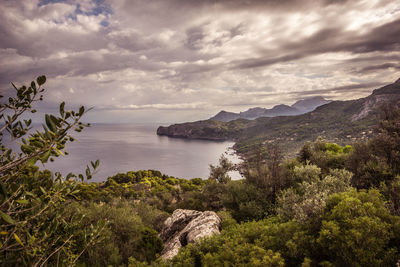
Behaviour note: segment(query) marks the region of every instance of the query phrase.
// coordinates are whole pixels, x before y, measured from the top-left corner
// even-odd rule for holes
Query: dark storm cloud
[[[376,89],[386,84],[385,83],[373,82],[369,82],[371,83],[352,84],[341,86],[310,91],[310,90],[299,91],[295,91],[287,92],[286,94],[291,96],[291,98],[297,100],[301,99],[305,97],[318,96],[324,96],[329,98],[332,94],[336,94],[342,92],[353,92],[351,93],[360,92],[367,92],[372,89]],[[247,103],[242,101],[239,101],[225,105],[223,106],[247,106],[262,105],[265,101],[256,100],[251,103]],[[259,99],[268,98],[272,98],[281,95],[281,92],[276,92],[266,93],[260,92],[253,95],[255,95]]]
[[[379,70],[383,70],[391,68],[398,70],[400,70],[400,63],[384,63],[386,64],[374,65],[368,66],[361,69],[356,72],[363,73],[368,73],[373,72]]]
[[[153,39],[148,38],[142,34],[138,32],[126,32],[120,33],[116,32],[118,33],[112,33],[108,35],[108,43],[113,43],[117,46],[121,48],[135,52],[147,50],[155,48],[159,48],[163,44]]]
[[[305,96],[323,95],[326,94],[331,93],[335,94],[339,92],[349,92],[366,91],[370,91],[371,89],[375,89],[384,85],[384,83],[375,82],[371,82],[369,83],[364,83],[348,85],[330,88],[316,90],[308,91],[299,91],[291,92],[290,94],[298,96],[298,97]]]
[[[377,56],[367,56],[357,57],[350,59],[347,60],[347,62],[349,62],[359,64],[363,64],[366,62],[372,62],[381,61],[381,60],[389,62],[393,61],[400,62],[400,56],[398,55],[390,55],[380,54]]]
[[[314,55],[331,52],[349,52],[355,54],[363,54],[373,52],[400,52],[400,19],[372,29],[367,33],[360,35],[355,32],[349,32],[345,31],[341,28],[329,28],[323,29],[308,38],[295,42],[290,42],[283,44],[278,51],[267,51],[268,56],[259,58],[247,59],[241,62],[237,62],[235,68],[254,68],[266,66],[278,63],[291,61]]]
[[[189,28],[186,32],[186,40],[184,44],[186,48],[193,50],[197,50],[201,48],[202,41],[205,36],[201,27],[192,27],[194,28]]]
[[[381,52],[390,51],[400,51],[400,18],[390,23],[385,24],[379,27],[374,28],[373,30],[356,40],[354,44],[349,46],[348,49],[354,51],[354,53],[363,53],[379,51]]]
[[[253,58],[255,59],[247,59],[243,61],[238,63],[234,68],[242,69],[253,68],[263,67],[275,64],[277,63],[290,61],[302,58],[308,55],[299,53],[298,54],[294,54],[288,55],[269,58],[261,59]]]

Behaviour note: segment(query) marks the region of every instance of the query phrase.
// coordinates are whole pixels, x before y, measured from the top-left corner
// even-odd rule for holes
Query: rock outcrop
[[[353,115],[351,119],[354,121],[362,119],[369,115],[372,111],[377,110],[385,103],[391,106],[395,106],[400,107],[400,79],[395,82],[395,83],[387,85],[378,89],[375,89],[372,94],[363,99],[357,101],[363,100],[362,107],[357,114]]]
[[[168,259],[172,259],[178,252],[181,247],[191,243],[193,243],[201,238],[220,233],[219,228],[220,230],[221,221],[217,214],[211,211],[207,211],[203,212],[192,210],[176,209],[170,217],[165,220],[163,229],[160,234],[160,238],[164,241],[164,248],[161,254],[161,258],[165,260]]]

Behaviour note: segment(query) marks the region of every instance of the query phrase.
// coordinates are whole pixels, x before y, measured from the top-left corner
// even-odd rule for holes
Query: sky
[[[59,103],[65,101],[70,109],[82,105],[95,108],[85,117],[88,122],[145,122],[170,123],[207,119],[221,110],[236,112],[257,106],[269,108],[278,104],[292,104],[297,100],[313,96],[320,96],[334,100],[354,99],[367,96],[374,89],[397,80],[400,76],[400,0],[150,0],[68,0],[62,1],[40,0],[0,0],[0,91],[6,95],[10,92],[10,82],[22,85],[43,74],[47,76],[45,99],[39,106],[40,112],[55,112]]]

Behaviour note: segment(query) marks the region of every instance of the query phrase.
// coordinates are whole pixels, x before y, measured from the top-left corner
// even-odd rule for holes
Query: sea
[[[68,155],[57,157],[54,162],[47,163],[40,168],[61,172],[64,176],[71,172],[76,174],[84,173],[87,165],[92,161],[100,160],[100,166],[91,181],[98,182],[104,181],[109,177],[118,173],[124,173],[128,171],[146,170],[150,169],[159,171],[167,175],[185,179],[198,178],[207,179],[209,175],[209,165],[218,163],[219,158],[223,154],[236,164],[241,160],[234,154],[232,148],[234,142],[219,142],[215,141],[182,139],[156,135],[157,128],[160,124],[151,123],[119,124],[92,124],[79,133],[72,133],[76,141],[67,144],[66,149]],[[231,179],[241,179],[239,172],[230,172]]]

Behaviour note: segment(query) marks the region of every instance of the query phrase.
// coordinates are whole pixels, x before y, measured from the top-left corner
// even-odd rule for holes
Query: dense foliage
[[[44,266],[49,265],[110,266],[395,266],[400,256],[400,112],[394,107],[382,107],[380,124],[376,127],[377,136],[368,140],[344,146],[329,142],[321,138],[305,143],[296,157],[285,159],[276,145],[266,144],[249,146],[244,162],[237,167],[222,156],[218,166],[210,166],[210,178],[205,180],[198,178],[189,180],[172,177],[155,170],[142,170],[116,174],[99,183],[88,183],[100,162],[91,162],[83,174],[61,174],[39,169],[38,165],[66,154],[65,145],[75,139],[69,134],[71,130],[79,131],[90,125],[79,122],[86,111],[82,106],[77,112],[65,110],[65,103],[60,104],[60,115],[46,115],[42,130],[32,132],[30,119],[20,120],[22,114],[35,111],[32,106],[35,101],[40,100],[45,77],[41,76],[28,87],[15,87],[16,95],[0,105],[2,124],[1,128],[0,201],[0,265],[5,266]],[[173,260],[165,262],[158,258],[164,246],[158,235],[166,218],[177,208],[216,211],[222,220],[222,233],[185,246]],[[242,180],[232,181],[227,173],[236,168],[245,176]],[[12,142],[20,142],[20,152],[10,149]]]
[[[400,115],[398,109],[383,107],[381,121],[377,129],[380,134],[368,141],[342,147],[319,138],[313,143],[306,143],[300,151],[297,158],[285,160],[279,163],[280,172],[274,169],[274,161],[281,159],[275,156],[275,148],[252,149],[254,156],[246,160],[246,178],[242,181],[230,181],[221,197],[223,205],[237,221],[242,222],[224,227],[221,235],[209,238],[196,245],[188,245],[174,258],[173,263],[179,266],[191,265],[196,266],[246,265],[253,266],[395,266],[400,257],[399,212],[399,157]],[[235,198],[237,206],[226,200]],[[241,210],[249,211],[245,216]]]

